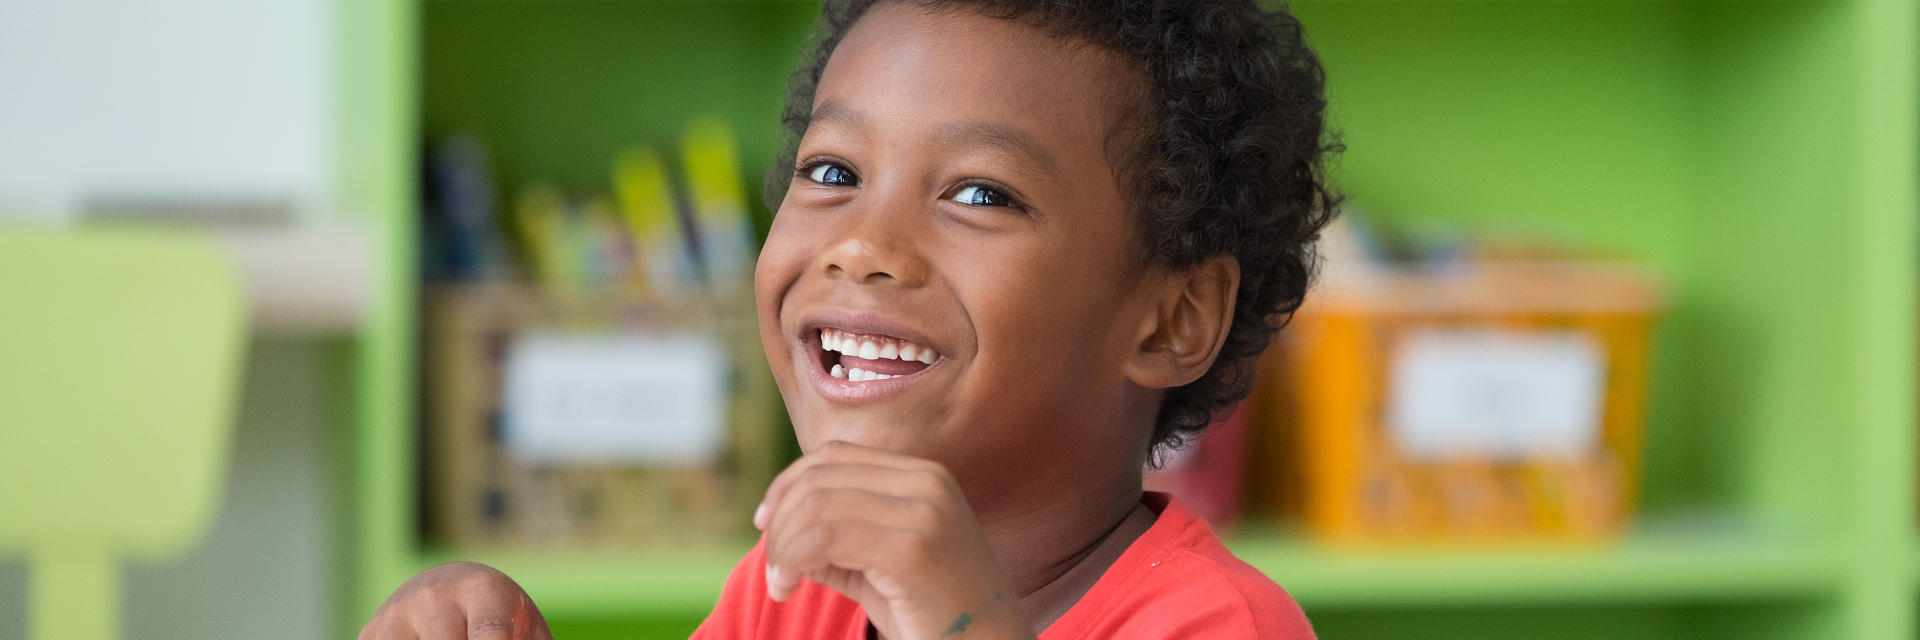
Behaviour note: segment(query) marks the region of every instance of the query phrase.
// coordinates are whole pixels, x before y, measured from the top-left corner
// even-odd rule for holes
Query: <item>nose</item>
[[[825,252],[821,263],[828,277],[844,279],[857,284],[892,284],[913,289],[925,284],[928,274],[927,263],[918,246],[923,228],[915,221],[922,216],[907,202],[889,202],[883,198],[875,198],[851,211],[838,222],[837,236]]]

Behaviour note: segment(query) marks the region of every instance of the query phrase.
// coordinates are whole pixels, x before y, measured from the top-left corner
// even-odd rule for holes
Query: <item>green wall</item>
[[[1913,636],[1920,549],[1914,530],[1913,360],[1916,215],[1917,11],[1912,0],[1309,0],[1295,5],[1330,72],[1331,121],[1349,147],[1334,168],[1355,209],[1386,230],[1535,236],[1650,265],[1665,283],[1667,304],[1656,342],[1649,414],[1644,524],[1616,548],[1389,552],[1344,555],[1261,529],[1232,541],[1250,560],[1293,589],[1326,637],[1892,638]],[[379,101],[397,111],[373,119],[425,138],[471,131],[492,145],[504,189],[541,179],[582,191],[603,189],[608,162],[622,145],[667,142],[688,117],[718,112],[740,130],[747,175],[754,176],[780,144],[776,120],[786,76],[816,6],[809,2],[590,1],[586,2],[430,2],[371,21],[398,34],[393,64],[418,76]],[[411,393],[388,388],[409,381],[410,284],[395,281],[385,290],[396,310],[376,322],[367,345],[360,456],[371,479],[361,485],[361,545],[374,551],[356,600],[375,603],[394,579],[439,556],[409,532]],[[702,615],[622,615],[618,602],[716,589],[724,564],[710,580],[634,578],[645,558],[613,558],[598,572],[577,558],[549,562],[531,555],[509,561],[555,612],[556,627],[577,638],[653,635],[689,627]],[[410,277],[413,212],[401,209],[391,275]],[[388,149],[364,151],[376,162],[402,166]],[[412,184],[359,189],[391,198]]]

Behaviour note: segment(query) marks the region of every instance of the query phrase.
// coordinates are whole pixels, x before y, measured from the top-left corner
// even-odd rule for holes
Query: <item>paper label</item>
[[[1436,329],[1408,332],[1394,348],[1386,422],[1390,436],[1406,455],[1416,458],[1573,459],[1591,455],[1597,446],[1605,389],[1605,356],[1593,336],[1574,331],[1515,331]]]
[[[694,332],[589,334],[531,333],[518,338],[511,347],[504,366],[503,435],[509,454],[518,459],[545,462],[589,462],[655,464],[700,464],[712,462],[725,445],[728,369],[725,351],[715,335]]]

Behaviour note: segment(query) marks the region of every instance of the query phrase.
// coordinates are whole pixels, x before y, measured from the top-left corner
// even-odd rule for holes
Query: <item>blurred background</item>
[[[412,573],[466,558],[502,567],[533,595],[561,638],[682,637],[706,614],[733,562],[754,540],[746,519],[768,478],[797,453],[753,328],[748,273],[770,217],[758,194],[763,170],[781,145],[777,121],[787,77],[818,7],[802,0],[185,0],[170,2],[0,0],[0,450],[0,639],[111,620],[125,638],[346,638]],[[1304,0],[1293,5],[1329,72],[1330,121],[1348,148],[1330,167],[1349,204],[1324,241],[1325,276],[1263,363],[1256,396],[1150,477],[1203,511],[1240,555],[1292,591],[1326,638],[1912,638],[1920,635],[1920,530],[1916,530],[1915,290],[1920,269],[1920,10],[1912,0],[1619,1],[1559,0]],[[109,569],[68,572],[80,554]]]

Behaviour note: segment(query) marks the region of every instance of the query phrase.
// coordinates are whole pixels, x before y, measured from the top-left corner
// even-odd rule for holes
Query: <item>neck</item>
[[[1054,487],[1074,487],[1069,492],[1033,491],[1027,495],[1048,495],[1048,501],[979,515],[989,545],[1038,633],[1067,611],[1154,520],[1154,515],[1140,503],[1142,492],[1140,471],[1136,468],[1126,473],[1115,473],[1101,482],[1087,482],[1085,478],[1050,485]]]

